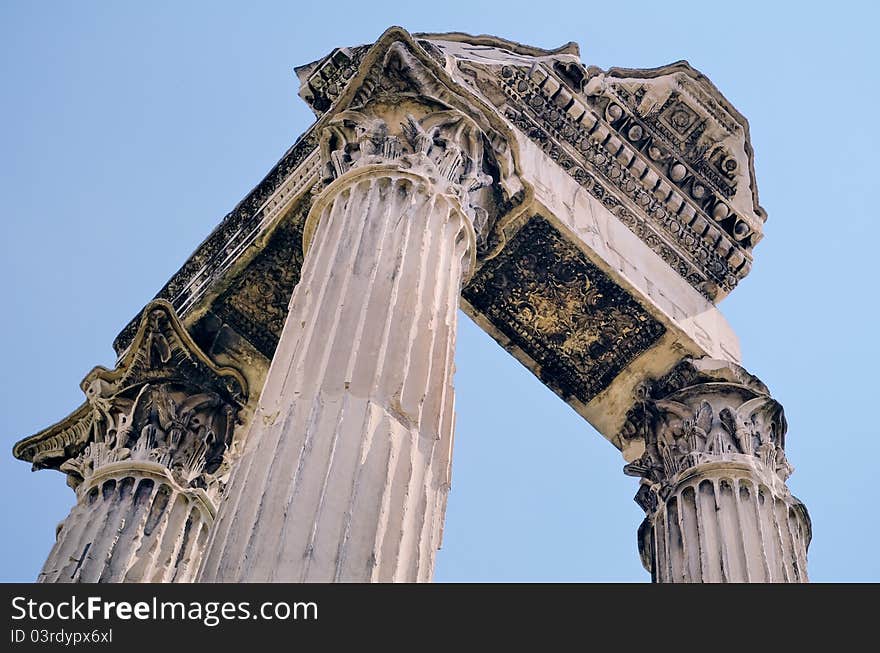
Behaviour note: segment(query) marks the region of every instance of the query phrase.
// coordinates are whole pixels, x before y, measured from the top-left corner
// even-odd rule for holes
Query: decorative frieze
[[[316,114],[321,115],[327,111],[338,97],[347,83],[355,74],[363,58],[371,46],[357,46],[350,48],[336,48],[329,55],[313,63],[298,67],[295,70],[301,81],[300,96],[312,109]]]
[[[271,360],[282,331],[293,289],[299,281],[303,259],[302,242],[302,228],[311,202],[304,201],[275,230],[268,241],[247,268],[213,304],[212,312],[250,342],[262,355]]]
[[[729,292],[749,271],[751,258],[750,251],[757,239],[759,227],[734,214],[728,205],[709,189],[713,186],[695,171],[707,169],[706,152],[693,146],[691,140],[683,140],[676,159],[671,147],[652,132],[651,127],[661,124],[661,118],[640,122],[622,107],[605,97],[589,96],[580,100],[545,71],[505,65],[499,74],[510,101],[504,114],[573,178],[600,201],[694,287],[710,299]],[[739,165],[736,158],[721,154],[717,148],[713,154],[720,166]],[[696,114],[681,107],[674,116],[686,116],[696,124]]]

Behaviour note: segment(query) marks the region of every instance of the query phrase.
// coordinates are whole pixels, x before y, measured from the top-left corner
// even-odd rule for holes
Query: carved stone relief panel
[[[595,265],[543,217],[536,215],[510,240],[501,254],[487,262],[463,291],[463,298],[488,320],[517,347],[537,363],[541,380],[565,399],[574,397],[586,404],[611,383],[620,371],[655,343],[665,333],[665,327]]]
[[[277,345],[287,315],[290,298],[294,288],[299,281],[303,259],[302,240],[303,223],[310,203],[306,202],[284,221],[274,232],[263,249],[223,295],[217,299],[212,308],[213,313],[243,336],[266,358],[271,359]]]

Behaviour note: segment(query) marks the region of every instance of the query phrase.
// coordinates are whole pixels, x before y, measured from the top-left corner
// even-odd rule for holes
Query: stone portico
[[[393,26],[371,45],[341,48],[299,69],[300,95],[316,113],[316,120],[252,192],[235,207],[113,343],[119,357],[115,370],[96,368],[81,384],[87,400],[65,420],[15,444],[16,458],[65,473],[78,496],[39,577],[42,582],[430,581],[442,534],[453,452],[455,333],[459,307],[621,452],[624,473],[641,478],[636,500],[647,515],[637,533],[642,560],[654,582],[806,582],[810,523],[806,508],[787,490],[786,423],[782,407],[762,382],[741,367],[738,340],[716,305],[747,275],[767,217],[758,200],[748,123],[707,78],[683,61],[651,70],[585,67],[573,42],[551,52],[489,36],[412,34]]]

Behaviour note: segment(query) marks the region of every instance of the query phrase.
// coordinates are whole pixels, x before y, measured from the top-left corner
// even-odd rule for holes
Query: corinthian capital
[[[766,386],[739,366],[723,361],[704,358],[684,360],[664,377],[638,387],[636,401],[630,412],[620,437],[625,451],[642,451],[623,468],[626,474],[645,479],[635,499],[649,514],[656,508],[658,499],[664,499],[679,480],[695,468],[708,463],[725,463],[748,466],[770,487],[784,494],[789,494],[784,483],[793,470],[786,458],[784,448],[787,425],[782,406],[771,397]]]
[[[383,165],[422,176],[433,182],[432,190],[456,197],[474,228],[479,258],[490,258],[499,251],[507,237],[505,229],[516,222],[533,198],[533,189],[523,180],[520,170],[518,141],[510,125],[482,94],[462,83],[439,50],[424,39],[417,42],[401,28],[390,28],[372,47],[333,52],[326,58],[298,69],[303,95],[320,117],[313,130],[319,136],[324,182],[329,183],[354,170]]]
[[[485,136],[473,121],[458,110],[433,110],[418,102],[401,99],[398,103],[375,103],[361,111],[343,111],[332,120],[322,133],[321,152],[326,181],[331,181],[354,169],[370,166],[388,165],[427,177],[438,191],[454,195],[471,219],[478,234],[483,234],[489,213],[481,205],[480,190],[493,184],[492,168],[487,162],[484,147]]]
[[[13,451],[17,458],[32,462],[34,469],[51,468],[67,473],[69,484],[79,492],[87,490],[106,471],[136,468],[169,476],[182,488],[201,488],[213,496],[219,489],[228,466],[227,453],[238,411],[246,396],[246,382],[236,370],[216,366],[193,342],[167,302],[154,301],[144,309],[137,334],[113,371],[98,366],[80,383],[87,400],[66,419],[16,444]]]

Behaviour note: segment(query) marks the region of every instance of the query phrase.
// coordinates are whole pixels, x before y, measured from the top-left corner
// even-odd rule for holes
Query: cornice
[[[541,63],[529,69],[514,65],[502,66],[499,76],[507,101],[505,109],[507,118],[565,171],[608,208],[668,264],[706,297],[714,301],[728,294],[751,269],[751,248],[760,236],[761,220],[734,212],[718,187],[714,187],[682,157],[676,155],[671,144],[660,142],[661,134],[649,133],[651,128],[625,107],[604,96],[600,101],[575,92],[562,77]]]
[[[548,50],[524,44],[493,35],[473,35],[462,32],[442,32],[438,33],[413,33],[412,36],[418,39],[424,39],[432,41],[448,41],[464,43],[472,45],[497,48],[507,50],[515,54],[534,57],[565,55],[580,56],[579,46],[575,41],[570,41],[557,48]]]

